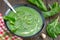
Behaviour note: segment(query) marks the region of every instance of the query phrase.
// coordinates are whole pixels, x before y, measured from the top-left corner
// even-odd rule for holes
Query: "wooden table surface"
[[[46,27],[44,27],[41,32],[40,34],[39,32],[39,34],[36,35],[36,36],[28,38],[22,38],[25,40],[60,40],[60,36],[58,36],[58,37],[53,39],[48,36],[46,32]],[[9,8],[3,1],[4,0],[0,0],[0,11],[4,16],[5,11]],[[24,4],[28,3],[27,0],[9,0],[9,2],[13,5],[24,3]],[[48,6],[48,3],[51,4],[54,2],[59,2],[60,5],[60,0],[43,0],[45,4],[47,7],[48,8],[47,4]],[[60,16],[60,12],[59,14],[55,15],[54,16],[47,19],[46,20],[46,25],[54,18],[57,16]],[[41,36],[41,33],[42,33],[45,33],[47,35],[46,39],[42,39]]]

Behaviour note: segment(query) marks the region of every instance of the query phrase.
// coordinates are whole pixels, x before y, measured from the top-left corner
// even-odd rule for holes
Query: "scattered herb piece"
[[[30,2],[33,4],[34,4],[42,10],[40,11],[48,11],[45,5],[42,0],[27,0]]]
[[[52,5],[49,5],[50,9],[50,11],[44,12],[43,13],[44,17],[47,18],[56,14],[60,11],[60,7],[58,3],[57,2],[55,3],[51,6]]]
[[[48,24],[46,29],[49,36],[53,38],[56,38],[60,33],[60,24],[58,20],[59,20],[59,16],[58,18],[54,20],[50,23]]]
[[[11,22],[9,23],[14,24],[15,20],[15,18],[7,16],[4,16],[4,18],[5,20]]]

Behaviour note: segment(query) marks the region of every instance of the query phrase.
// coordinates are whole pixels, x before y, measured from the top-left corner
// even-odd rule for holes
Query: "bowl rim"
[[[12,7],[15,8],[20,6],[24,6],[29,7],[34,9],[38,12],[39,12],[40,15],[42,19],[43,23],[41,28],[40,31],[33,35],[29,36],[25,36],[25,37],[17,35],[12,32],[11,31],[8,27],[5,19],[4,21],[7,29],[10,33],[19,37],[28,38],[28,37],[32,37],[40,33],[41,33],[42,30],[45,26],[45,19],[42,13],[39,9],[39,8],[33,5],[29,4],[18,4]],[[4,16],[6,16],[9,12],[10,11],[11,11],[10,7],[5,13]]]

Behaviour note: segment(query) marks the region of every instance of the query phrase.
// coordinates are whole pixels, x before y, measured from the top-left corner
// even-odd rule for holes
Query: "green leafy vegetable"
[[[43,13],[44,17],[46,18],[52,16],[56,14],[60,11],[60,7],[58,3],[57,2],[55,3],[51,6],[52,5],[49,5],[50,9],[50,11],[44,12]]]
[[[45,5],[42,0],[27,0],[30,2],[33,4],[34,4],[38,7],[43,11],[47,11],[47,9]]]
[[[58,18],[52,21],[52,22],[47,25],[47,32],[50,37],[55,38],[60,34],[60,24],[58,20],[59,20],[59,16]]]
[[[4,18],[5,20],[11,22],[9,23],[14,24],[15,20],[15,18],[7,16],[4,16]]]
[[[43,13],[44,17],[47,18],[56,14],[60,11],[60,4],[59,6],[58,2],[56,2],[52,5],[48,4],[50,10],[47,10],[47,8],[44,4],[43,0],[29,0],[29,2],[32,2],[30,3],[35,4],[39,9],[40,7],[40,9]]]

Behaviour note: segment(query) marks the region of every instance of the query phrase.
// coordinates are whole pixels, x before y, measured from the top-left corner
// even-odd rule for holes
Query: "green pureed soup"
[[[15,21],[13,26],[9,21],[7,21],[7,25],[8,27],[11,31],[12,32],[17,35],[20,36],[25,37],[34,35],[40,31],[42,27],[43,22],[40,14],[38,11],[32,8],[24,6],[19,6],[21,7],[17,7],[14,9],[18,12],[16,14],[12,11],[11,10],[8,14],[8,16],[15,18]]]

